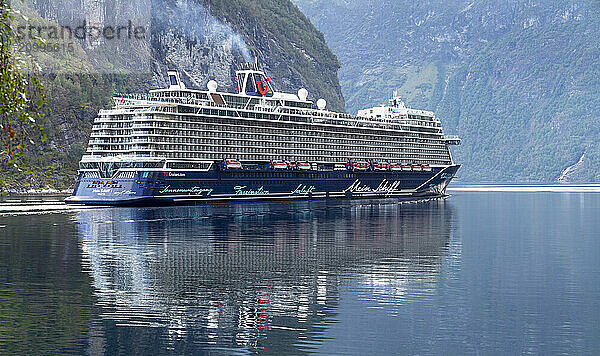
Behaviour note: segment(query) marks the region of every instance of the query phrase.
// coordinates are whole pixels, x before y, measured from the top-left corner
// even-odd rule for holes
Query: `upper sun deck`
[[[151,90],[149,93],[149,98],[168,99],[175,98],[175,101],[186,100],[188,101],[199,100],[211,101],[218,105],[225,105],[229,106],[237,104],[243,104],[247,106],[260,101],[251,99],[259,99],[263,103],[271,104],[275,103],[284,106],[295,107],[309,109],[313,107],[313,101],[307,100],[308,92],[306,89],[300,89],[297,94],[284,93],[276,91],[271,80],[253,63],[244,63],[241,70],[236,72],[236,82],[238,93],[217,92],[218,84],[216,81],[212,80],[207,83],[207,91],[187,89],[185,85],[181,80],[178,72],[174,71],[168,71],[169,83],[169,88]],[[323,104],[319,109],[324,109],[326,104]],[[229,99],[225,101],[225,96]]]
[[[407,108],[395,90],[394,95],[389,101],[389,105],[382,105],[358,111],[358,116],[373,120],[388,120],[409,119],[413,119],[429,121],[440,121],[435,118],[435,114],[433,112],[429,111]]]
[[[434,126],[429,131],[435,127],[437,133],[441,134],[441,125],[432,112],[406,108],[396,94],[390,101],[392,105],[376,107],[358,111],[358,116],[327,110],[325,100],[319,99],[316,106],[308,98],[308,91],[302,88],[295,94],[277,92],[274,88],[271,80],[253,64],[246,64],[236,73],[237,93],[218,91],[218,84],[211,80],[207,85],[207,90],[188,89],[175,71],[168,71],[169,87],[165,88],[150,90],[148,94],[115,94],[114,99],[115,105],[114,109],[101,111],[100,116],[117,114],[151,112],[182,113],[205,113],[207,109],[219,109],[218,115],[253,117],[239,112],[267,113],[269,119],[305,122],[316,124],[358,127],[373,127],[387,129],[413,131],[415,126]]]
[[[148,94],[114,94],[115,108],[128,108],[158,105],[180,104],[202,106],[213,106],[240,109],[254,109],[258,106],[273,107],[285,107],[310,110],[314,108],[313,101],[307,100],[308,92],[304,89],[300,89],[297,95],[275,91],[269,78],[253,64],[246,64],[242,70],[236,72],[236,81],[239,93],[233,93],[217,91],[218,83],[212,80],[207,83],[207,90],[188,89],[181,80],[178,73],[174,71],[168,71],[169,87],[150,90]],[[325,103],[318,108],[324,112]]]

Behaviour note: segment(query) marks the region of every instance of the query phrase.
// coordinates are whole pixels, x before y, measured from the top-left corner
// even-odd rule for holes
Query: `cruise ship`
[[[66,199],[67,203],[102,205],[147,205],[186,204],[205,201],[229,201],[269,199],[374,198],[420,199],[445,196],[446,187],[455,176],[460,165],[454,163],[449,146],[461,143],[457,136],[444,136],[440,120],[432,112],[407,108],[395,92],[389,104],[360,110],[356,116],[327,110],[326,100],[309,101],[307,89],[302,88],[295,94],[277,92],[270,78],[253,63],[244,63],[236,73],[237,93],[220,92],[216,81],[209,81],[206,90],[187,89],[176,71],[168,71],[168,88],[152,90],[144,95],[115,94],[113,109],[101,110],[95,120],[86,154],[82,158],[73,195]]]

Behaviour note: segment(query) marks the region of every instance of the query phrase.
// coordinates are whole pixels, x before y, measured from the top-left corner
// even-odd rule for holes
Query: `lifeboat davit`
[[[387,171],[389,167],[389,163],[387,162],[375,162],[374,165],[374,169],[380,171]]]
[[[272,165],[271,163],[273,169],[278,170],[288,169],[288,166],[286,162],[282,161],[272,161]]]
[[[369,166],[368,162],[364,161],[355,161],[357,162],[353,162],[353,166],[354,170],[359,170],[364,171],[368,170]]]
[[[296,165],[297,169],[302,170],[310,170],[311,168],[311,167],[310,163],[306,162],[297,162]]]
[[[226,159],[224,162],[224,168],[227,169],[242,169],[242,165],[241,162],[238,161],[233,159]]]

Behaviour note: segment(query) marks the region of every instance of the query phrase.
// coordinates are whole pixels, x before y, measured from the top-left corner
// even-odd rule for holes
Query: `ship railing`
[[[139,124],[135,123],[137,124],[133,124],[131,127],[135,129],[138,128],[147,128],[154,127],[152,123],[147,123]]]
[[[204,99],[195,98],[187,96],[177,97],[157,97],[146,94],[122,94],[118,93],[113,95],[113,100],[117,108],[136,106],[140,105],[145,106],[151,105],[159,103],[166,104],[187,104],[202,105],[208,101]]]
[[[265,112],[277,113],[303,117],[306,119],[321,123],[353,127],[369,127],[400,130],[417,131],[417,130],[406,127],[406,122],[403,122],[404,126],[397,119],[371,119],[360,117],[355,117],[348,114],[329,111],[324,111],[316,109],[305,109],[260,104],[253,105],[252,109],[259,110]],[[147,94],[115,94],[114,98],[117,108],[124,113],[155,111],[160,112],[175,112],[177,108],[168,106],[158,105],[147,108],[131,108],[131,106],[140,105],[146,106],[161,103],[181,103],[197,105],[203,107],[207,107],[228,109],[237,108],[236,104],[232,106],[219,104],[209,100],[190,97],[171,97],[167,98],[150,96]],[[100,114],[110,114],[106,111],[101,109]],[[422,127],[422,125],[412,125]],[[113,110],[112,114],[116,114]],[[459,142],[455,140],[451,142]]]
[[[89,144],[111,144],[110,140],[98,139],[91,139],[89,142]]]
[[[115,125],[108,124],[104,123],[106,124],[96,124],[94,128],[97,129],[108,129],[112,130],[117,129],[126,129],[130,127],[128,126],[122,126],[122,123],[121,126],[114,124]]]
[[[129,121],[129,117],[111,116],[99,116],[95,118],[94,123],[106,123],[121,122],[125,122]]]
[[[147,139],[149,138],[136,138],[131,141],[131,143],[135,144],[138,143],[146,143],[151,142]]]
[[[138,115],[134,115],[131,119],[134,121],[147,120],[152,120],[153,118],[153,116],[152,115],[142,114],[144,115],[136,114]]]

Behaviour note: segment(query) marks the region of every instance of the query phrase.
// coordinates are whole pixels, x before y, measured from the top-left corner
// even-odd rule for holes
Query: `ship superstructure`
[[[459,167],[454,164],[448,145],[461,143],[457,137],[444,137],[440,120],[431,112],[406,108],[396,93],[387,105],[360,110],[357,116],[327,110],[325,101],[321,99],[315,104],[308,99],[308,90],[300,89],[297,94],[282,93],[275,90],[271,80],[252,62],[236,72],[237,93],[218,92],[218,84],[210,80],[207,91],[187,89],[176,71],[168,71],[169,88],[153,90],[146,95],[115,95],[113,109],[100,111],[94,122],[87,152],[80,164],[79,181],[74,194],[68,201],[99,204],[168,203],[210,199],[358,196],[390,196],[441,195]]]

